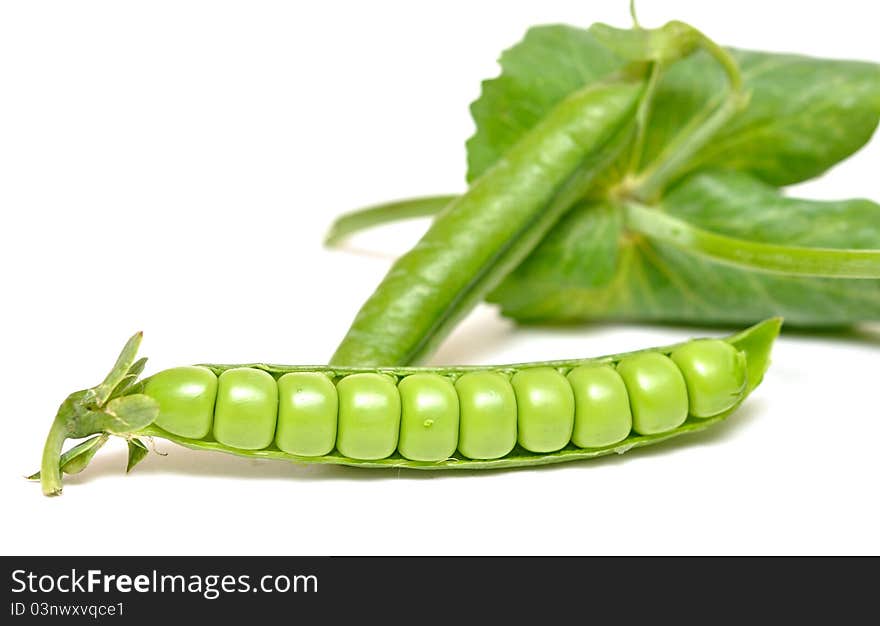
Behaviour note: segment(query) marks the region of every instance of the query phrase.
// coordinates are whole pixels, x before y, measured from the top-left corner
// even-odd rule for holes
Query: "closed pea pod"
[[[584,87],[561,101],[508,151],[503,159],[474,182],[466,193],[450,203],[412,250],[396,261],[372,296],[365,302],[331,360],[331,365],[394,366],[418,362],[532,250],[556,222],[579,200],[593,181],[621,153],[634,126],[634,114],[644,90],[644,75],[634,70]]]

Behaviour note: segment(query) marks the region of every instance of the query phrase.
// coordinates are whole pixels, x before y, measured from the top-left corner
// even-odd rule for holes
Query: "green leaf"
[[[612,280],[617,270],[620,238],[623,234],[623,214],[609,202],[584,202],[574,208],[540,244],[539,253],[533,253],[515,272],[517,276],[534,283],[549,281],[561,286],[567,285],[578,286],[601,286]]]
[[[93,402],[87,401],[94,396],[91,389],[70,396],[62,407],[62,421],[65,425],[65,436],[71,438],[80,438],[99,433],[107,433],[123,435],[138,431],[149,425],[158,417],[159,405],[155,399],[142,394],[134,394],[112,399],[103,408],[95,407]]]
[[[740,66],[750,99],[747,107],[738,113],[691,162],[682,172],[714,167],[749,172],[768,183],[784,186],[816,177],[866,144],[874,132],[880,119],[880,66],[871,63],[820,59],[803,56],[731,49],[732,54]],[[702,118],[719,105],[725,76],[716,62],[703,52],[670,67],[656,93],[644,161],[661,160],[663,151],[679,133],[688,132],[688,121]]]
[[[143,394],[136,394],[110,400],[104,411],[106,418],[102,430],[117,434],[125,434],[138,431],[149,425],[159,416],[159,405],[156,400]]]
[[[492,165],[524,134],[532,128],[569,94],[622,68],[626,62],[599,43],[593,35],[585,30],[565,25],[549,25],[530,29],[521,43],[503,52],[499,61],[503,71],[499,77],[483,82],[481,97],[471,105],[471,112],[477,126],[476,134],[467,142],[468,156],[468,182],[473,181]]]
[[[680,218],[705,229],[736,237],[761,241],[813,247],[871,249],[880,248],[880,205],[868,199],[855,199],[829,202],[791,198],[769,185],[762,183],[747,175],[730,172],[717,171],[695,174],[672,191],[662,203],[661,208]]]
[[[74,447],[68,452],[69,458],[62,454],[61,463],[62,471],[67,474],[75,474],[81,472],[89,464],[96,454],[109,438],[107,434],[103,434],[92,438]]]
[[[138,439],[132,438],[127,440],[128,448],[128,458],[126,472],[129,472],[148,455],[149,451],[148,448]]]
[[[751,271],[718,263],[624,229],[618,239],[614,271],[591,268],[595,255],[580,266],[562,263],[558,272],[552,268],[563,259],[575,259],[606,238],[598,234],[592,243],[563,245],[554,231],[489,298],[501,304],[505,314],[522,321],[567,321],[597,319],[683,321],[701,324],[740,323],[782,314],[788,323],[803,326],[845,325],[864,320],[880,319],[880,280],[864,280],[792,277]],[[746,174],[731,172],[704,172],[688,178],[665,198],[659,208],[669,214],[707,231],[751,241],[820,248],[880,249],[880,205],[867,200],[823,202],[787,198],[772,187]],[[596,225],[595,207],[581,206],[566,217],[565,227],[586,237]],[[606,247],[596,255],[610,255]]]
[[[75,474],[81,472],[91,461],[97,452],[109,438],[106,434],[93,437],[76,445],[61,455],[59,464],[62,471],[67,474]],[[40,480],[41,474],[39,471],[27,477],[28,480]]]
[[[801,56],[730,49],[741,67],[746,91],[751,93],[750,104],[726,123],[714,140],[685,165],[679,174],[710,166],[748,172],[773,185],[785,185],[813,178],[859,149],[871,138],[880,118],[880,66],[869,63],[817,59]],[[477,130],[468,143],[468,180],[472,180],[498,160],[503,153],[567,94],[624,66],[625,60],[600,43],[593,31],[566,26],[552,25],[530,28],[523,41],[502,54],[500,77],[484,82],[480,98],[470,106]],[[719,106],[726,93],[725,69],[711,56],[702,51],[670,66],[658,85],[641,162],[647,166],[663,158],[664,149],[683,135],[689,134]]]

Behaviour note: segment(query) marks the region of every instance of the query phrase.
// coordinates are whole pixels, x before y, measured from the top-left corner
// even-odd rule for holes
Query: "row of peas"
[[[441,461],[458,452],[470,459],[496,459],[509,454],[517,444],[534,453],[550,453],[571,444],[583,448],[605,447],[623,441],[633,431],[642,435],[662,433],[679,427],[689,416],[709,417],[729,409],[739,400],[747,382],[744,355],[720,339],[688,342],[669,355],[658,352],[636,353],[615,364],[586,364],[564,372],[552,367],[532,367],[510,372],[485,370],[453,375],[425,371],[396,378],[382,372],[357,373],[333,378],[322,372],[290,372],[276,378],[264,370],[247,367],[227,369],[218,376],[209,368],[194,366],[163,370],[146,381],[144,392],[160,402],[160,414],[155,424],[172,434],[192,439],[211,438],[232,449],[259,450],[274,446],[289,454],[307,457],[322,457],[335,449],[348,458],[366,460],[386,458],[397,451],[405,458],[417,461]]]

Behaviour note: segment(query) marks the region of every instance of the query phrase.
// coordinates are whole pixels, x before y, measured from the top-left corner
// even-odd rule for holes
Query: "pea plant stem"
[[[63,446],[68,434],[67,420],[59,414],[54,420],[46,440],[42,456],[40,477],[43,493],[48,496],[59,495],[62,490],[60,459]]]
[[[874,279],[880,278],[880,250],[798,247],[744,240],[701,229],[668,214],[657,208],[635,201],[628,201],[623,206],[627,228],[652,240],[663,242],[723,263],[762,272],[798,276]],[[384,212],[381,207],[372,207],[371,226],[408,218],[393,211]],[[441,203],[439,196],[436,204],[426,202],[430,197],[413,201],[425,202],[419,215],[431,215]],[[348,232],[356,232],[366,225],[353,228]],[[337,238],[332,244],[339,243]]]
[[[761,272],[794,276],[863,279],[880,279],[880,250],[838,249],[801,247],[745,240],[704,230],[676,218],[658,209],[651,208],[636,202],[626,202],[623,207],[626,226],[631,231],[645,236],[652,240],[672,245],[687,252],[699,255],[720,263]]]
[[[667,184],[682,174],[681,167],[691,161],[692,157],[713,138],[741,107],[741,98],[728,98],[700,124],[694,127],[692,132],[682,134],[666,148],[660,158],[638,175],[630,185],[629,195],[642,202],[650,202],[656,200]]]
[[[635,0],[630,0],[629,5],[629,10],[631,18],[633,22],[634,29],[640,29],[642,28],[638,19],[635,3]]]
[[[662,75],[662,64],[655,62],[652,63],[645,94],[639,106],[636,116],[636,128],[634,142],[631,152],[630,157],[629,171],[637,171],[640,167],[644,149],[644,144],[650,119],[651,110],[655,94]]]
[[[744,93],[743,80],[742,74],[738,64],[730,52],[702,33],[700,33],[700,45],[705,50],[720,64],[728,79],[731,93],[740,95]]]
[[[634,177],[629,186],[629,195],[643,202],[654,201],[668,184],[683,173],[681,168],[720,131],[734,115],[748,104],[748,94],[744,91],[742,75],[736,61],[729,52],[699,32],[700,46],[720,64],[727,77],[728,83],[728,93],[719,106],[710,114],[694,125],[690,126],[665,148],[663,152],[654,163]]]

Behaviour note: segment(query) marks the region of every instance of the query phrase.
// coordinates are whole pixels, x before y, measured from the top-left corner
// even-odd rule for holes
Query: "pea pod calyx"
[[[40,480],[45,496],[59,495],[62,491],[61,472],[73,473],[81,471],[107,439],[108,435],[117,435],[132,440],[131,434],[146,428],[159,416],[159,405],[154,399],[135,391],[135,384],[146,363],[146,359],[134,360],[142,339],[142,333],[138,332],[129,339],[119,356],[112,370],[99,385],[70,394],[60,406],[49,432],[44,448],[40,472],[28,477]],[[100,436],[76,446],[66,453],[62,454],[63,445],[68,438],[81,439],[92,435]],[[129,467],[138,462],[142,456],[133,462],[131,446]]]

